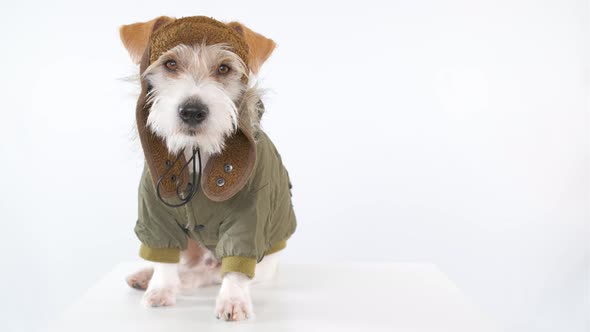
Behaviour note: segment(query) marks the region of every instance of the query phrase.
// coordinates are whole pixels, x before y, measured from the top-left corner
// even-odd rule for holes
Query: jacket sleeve
[[[135,227],[135,232],[137,236],[142,243],[140,249],[140,257],[150,261],[166,263],[175,263],[179,262],[180,256],[180,251],[186,249],[187,243],[187,235],[178,221],[179,215],[172,209],[160,203],[156,195],[149,172],[146,167],[142,176],[139,189],[138,216],[138,220]]]
[[[228,216],[221,224],[219,231],[220,237],[215,250],[216,257],[221,258],[221,270],[222,276],[228,272],[241,272],[251,278],[255,276],[255,269],[256,263],[262,259],[267,246],[264,234],[264,228],[270,216],[271,207],[270,205],[271,199],[268,185],[263,185],[261,188],[250,192],[241,192],[240,203]]]

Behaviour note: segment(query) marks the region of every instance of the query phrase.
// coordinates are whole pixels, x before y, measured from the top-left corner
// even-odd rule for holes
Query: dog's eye
[[[226,65],[223,64],[219,66],[218,71],[219,74],[224,75],[226,74],[230,71],[230,67]]]
[[[165,65],[169,70],[174,71],[177,69],[177,65],[176,61],[172,60],[169,60],[165,62]]]

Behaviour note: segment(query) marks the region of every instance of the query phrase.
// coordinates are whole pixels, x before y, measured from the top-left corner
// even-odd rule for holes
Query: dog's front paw
[[[247,300],[232,298],[221,300],[218,297],[216,308],[216,315],[218,319],[223,319],[227,321],[237,321],[244,320],[248,318],[253,316],[252,309],[252,304]]]
[[[216,315],[218,319],[223,319],[227,321],[238,321],[253,317],[253,313],[252,304],[249,291],[249,285],[245,276],[246,280],[224,278],[220,291],[216,301]]]
[[[142,300],[144,304],[149,307],[171,306],[175,304],[176,300],[176,293],[173,289],[169,288],[157,288],[153,289],[149,289],[144,295]]]
[[[227,321],[237,321],[244,320],[248,318],[253,316],[252,309],[252,305],[247,300],[235,299],[231,299],[219,300],[218,298],[216,308],[216,315],[218,319],[223,319]]]

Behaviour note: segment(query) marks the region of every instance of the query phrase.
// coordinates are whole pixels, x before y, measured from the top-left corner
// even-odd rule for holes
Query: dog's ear
[[[166,16],[161,16],[146,22],[140,22],[121,26],[119,30],[121,39],[131,58],[134,63],[139,64],[142,56],[147,46],[150,37],[152,33],[164,25],[175,20],[176,19]]]
[[[249,48],[248,60],[250,68],[255,75],[259,70],[263,63],[269,58],[276,46],[274,41],[260,34],[253,31],[244,25],[238,22],[231,22],[227,24],[243,36]]]

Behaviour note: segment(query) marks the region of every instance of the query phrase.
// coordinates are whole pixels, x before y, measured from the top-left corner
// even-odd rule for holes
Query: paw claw
[[[251,310],[247,304],[235,299],[225,300],[225,303],[220,303],[217,307],[217,313],[216,315],[217,319],[222,319],[226,321],[239,321],[247,319],[251,316],[249,311]]]

